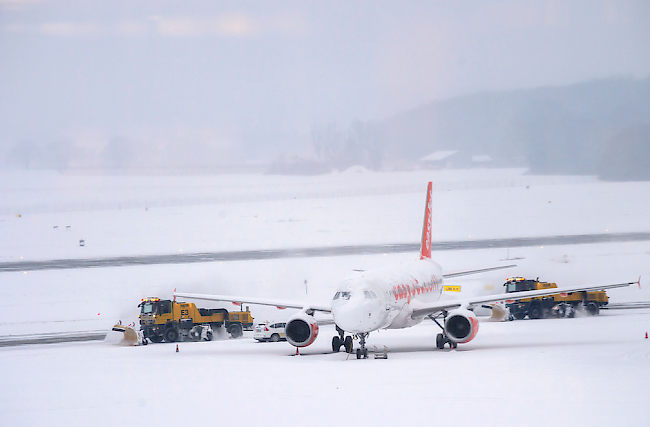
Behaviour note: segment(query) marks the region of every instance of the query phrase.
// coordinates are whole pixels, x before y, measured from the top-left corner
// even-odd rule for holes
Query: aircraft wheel
[[[439,349],[443,349],[445,344],[445,339],[443,335],[441,333],[436,336],[436,347]]]
[[[356,357],[357,359],[361,359],[362,355],[362,352],[360,348],[359,347],[356,351]]]
[[[345,339],[343,344],[345,348],[346,353],[351,353],[353,345],[353,341],[352,336],[347,336]]]
[[[334,336],[332,339],[332,351],[335,352],[339,352],[340,350],[341,344],[339,336]]]

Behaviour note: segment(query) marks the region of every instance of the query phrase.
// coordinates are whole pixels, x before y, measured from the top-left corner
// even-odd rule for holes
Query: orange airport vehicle
[[[527,298],[507,300],[506,305],[514,319],[522,319],[527,316],[531,319],[535,319],[551,317],[574,317],[576,310],[583,309],[592,316],[598,314],[600,309],[608,304],[609,299],[605,291],[596,291],[594,292],[576,292],[565,294],[557,294],[544,297]],[[513,277],[507,279],[504,285],[507,293],[556,288],[557,284],[549,282],[540,282],[539,278],[532,280],[521,277]]]
[[[139,305],[140,309],[140,323],[142,344],[146,344],[148,340],[154,343],[167,342],[174,342],[182,340],[211,340],[217,330],[224,327],[233,339],[241,336],[244,330],[252,330],[253,319],[248,308],[244,311],[230,312],[223,308],[213,309],[197,308],[195,304],[162,299],[155,297],[143,298]],[[124,333],[125,339],[132,341],[134,336],[139,335],[130,328],[118,324],[112,329]]]

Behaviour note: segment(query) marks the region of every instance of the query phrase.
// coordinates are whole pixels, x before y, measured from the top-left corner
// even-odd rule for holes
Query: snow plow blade
[[[106,340],[107,341],[117,344],[137,346],[140,342],[139,335],[132,327],[119,324],[115,324],[112,329],[112,332],[107,335]],[[118,334],[111,333],[116,331]],[[110,336],[113,339],[109,339]]]
[[[488,306],[483,306],[491,309],[491,315],[489,319],[491,321],[501,322],[509,319],[509,313],[507,309],[501,304],[496,303]]]

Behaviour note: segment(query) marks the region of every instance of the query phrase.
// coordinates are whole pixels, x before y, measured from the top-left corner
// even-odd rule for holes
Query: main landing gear
[[[332,342],[332,352],[339,352],[342,345],[345,349],[346,353],[351,353],[352,349],[352,336],[345,337],[345,332],[337,326],[336,329],[339,335],[333,337]]]
[[[436,339],[436,347],[439,349],[444,349],[445,345],[448,344],[450,349],[457,349],[457,343],[449,339],[445,331],[445,328],[436,320],[440,315],[436,316],[430,315],[429,318],[435,322],[441,329],[442,333],[437,334]],[[447,312],[443,310],[442,314],[443,318],[443,322],[446,322]]]

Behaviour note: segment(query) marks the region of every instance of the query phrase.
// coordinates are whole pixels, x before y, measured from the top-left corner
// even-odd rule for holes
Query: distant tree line
[[[336,122],[321,123],[312,125],[310,135],[313,155],[294,156],[279,158],[273,163],[267,173],[272,174],[282,174],[311,175],[328,173],[334,170],[344,170],[352,166],[361,166],[373,170],[381,170],[384,153],[384,145],[379,128],[376,123],[353,120],[346,129],[341,129]]]
[[[650,162],[645,162],[650,144],[650,78],[640,80],[616,78],[567,86],[526,90],[480,93],[432,103],[400,114],[379,124],[385,143],[386,159],[391,162],[408,161],[413,162],[436,151],[455,150],[470,155],[490,155],[494,166],[529,167],[531,174],[580,174],[597,175],[604,179],[647,179],[650,174]]]
[[[348,127],[345,131],[339,130],[337,123],[316,124],[312,126],[311,139],[315,154],[318,161],[333,168],[344,169],[354,165],[364,166],[370,169],[376,170],[381,169],[384,145],[377,124],[355,120]]]
[[[86,145],[66,141],[38,144],[31,141],[20,141],[9,147],[4,153],[0,152],[0,167],[25,170],[34,169],[52,169],[56,170],[79,169],[98,169],[123,170],[149,168],[182,167],[192,167],[207,168],[224,165],[238,160],[238,148],[196,141],[169,141],[164,143],[136,141],[123,137],[113,137],[106,144]]]

